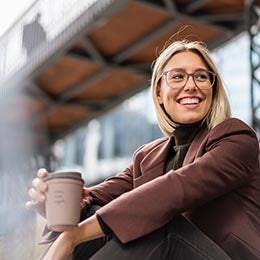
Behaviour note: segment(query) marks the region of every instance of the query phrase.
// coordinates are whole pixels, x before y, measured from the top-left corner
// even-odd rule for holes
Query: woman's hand
[[[83,199],[85,199],[90,196],[89,192],[90,192],[88,188],[84,187],[83,188],[82,195]]]
[[[68,232],[63,232],[55,241],[51,246],[46,254],[42,259],[43,260],[71,260],[72,258],[72,254],[75,246],[73,244]]]
[[[26,205],[27,208],[34,210],[39,213],[39,214],[45,218],[46,218],[45,206],[45,202],[46,198],[45,194],[47,191],[48,187],[46,183],[44,182],[44,178],[48,176],[48,173],[46,169],[42,168],[37,171],[37,177],[33,179],[32,183],[32,187],[29,189],[28,194],[31,200],[27,202]],[[85,201],[84,206],[89,201],[90,201],[89,190],[88,188],[84,187],[82,193],[82,202]],[[90,202],[88,203],[91,204]]]
[[[42,260],[68,260],[72,259],[72,255],[75,247],[81,243],[102,237],[105,235],[102,230],[98,221],[95,215],[94,215],[84,220],[78,224],[78,227],[62,233],[60,235],[51,246],[47,253]]]
[[[45,194],[47,191],[47,185],[44,181],[43,179],[47,176],[48,176],[48,173],[46,169],[42,168],[43,169],[39,169],[37,173],[37,177],[33,179],[32,183],[32,187],[29,189],[28,194],[31,200],[26,203],[26,207],[33,210],[37,211],[39,214],[45,218],[46,218],[45,205],[45,201],[46,199]]]

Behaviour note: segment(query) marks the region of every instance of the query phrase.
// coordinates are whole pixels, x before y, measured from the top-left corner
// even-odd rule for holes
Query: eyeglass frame
[[[188,81],[190,76],[191,76],[193,81],[197,88],[202,89],[197,84],[195,79],[194,78],[194,74],[200,71],[204,71],[208,73],[209,75],[210,83],[211,83],[209,87],[207,88],[202,88],[203,89],[208,89],[212,88],[214,84],[216,81],[217,74],[209,70],[205,69],[199,69],[192,73],[189,73],[183,69],[170,69],[170,70],[163,72],[160,78],[162,78],[164,75],[166,78],[166,82],[169,87],[173,89],[180,89],[184,87],[185,87]],[[172,71],[177,71],[184,72],[187,76],[186,82],[180,87],[173,87],[168,83],[167,74]]]

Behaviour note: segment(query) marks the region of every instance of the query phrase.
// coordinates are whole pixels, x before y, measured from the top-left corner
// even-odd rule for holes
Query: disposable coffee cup
[[[81,209],[80,204],[82,197],[82,192],[84,181],[81,176],[81,173],[77,172],[69,171],[64,171],[58,172],[51,173],[44,179],[48,187],[46,195],[46,213],[47,225],[49,229],[60,232],[68,230],[76,227],[79,222],[80,218],[80,211]]]

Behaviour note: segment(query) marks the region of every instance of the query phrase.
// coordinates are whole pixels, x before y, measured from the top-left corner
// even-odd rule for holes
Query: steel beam
[[[251,121],[253,127],[260,135],[260,37],[259,33],[260,29],[260,8],[259,1],[253,0],[249,0],[245,3],[247,3],[247,29],[249,37],[250,45],[249,58],[250,62],[251,78],[250,88],[252,116]]]

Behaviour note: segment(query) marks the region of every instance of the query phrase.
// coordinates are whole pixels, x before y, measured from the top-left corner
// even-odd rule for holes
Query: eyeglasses
[[[185,86],[190,76],[191,76],[195,84],[198,88],[203,90],[211,88],[215,82],[216,76],[216,74],[211,71],[207,70],[201,69],[198,70],[193,73],[188,74],[185,70],[179,69],[173,69],[163,73],[162,75],[166,77],[166,81],[169,87],[173,88],[174,89],[179,89]]]

